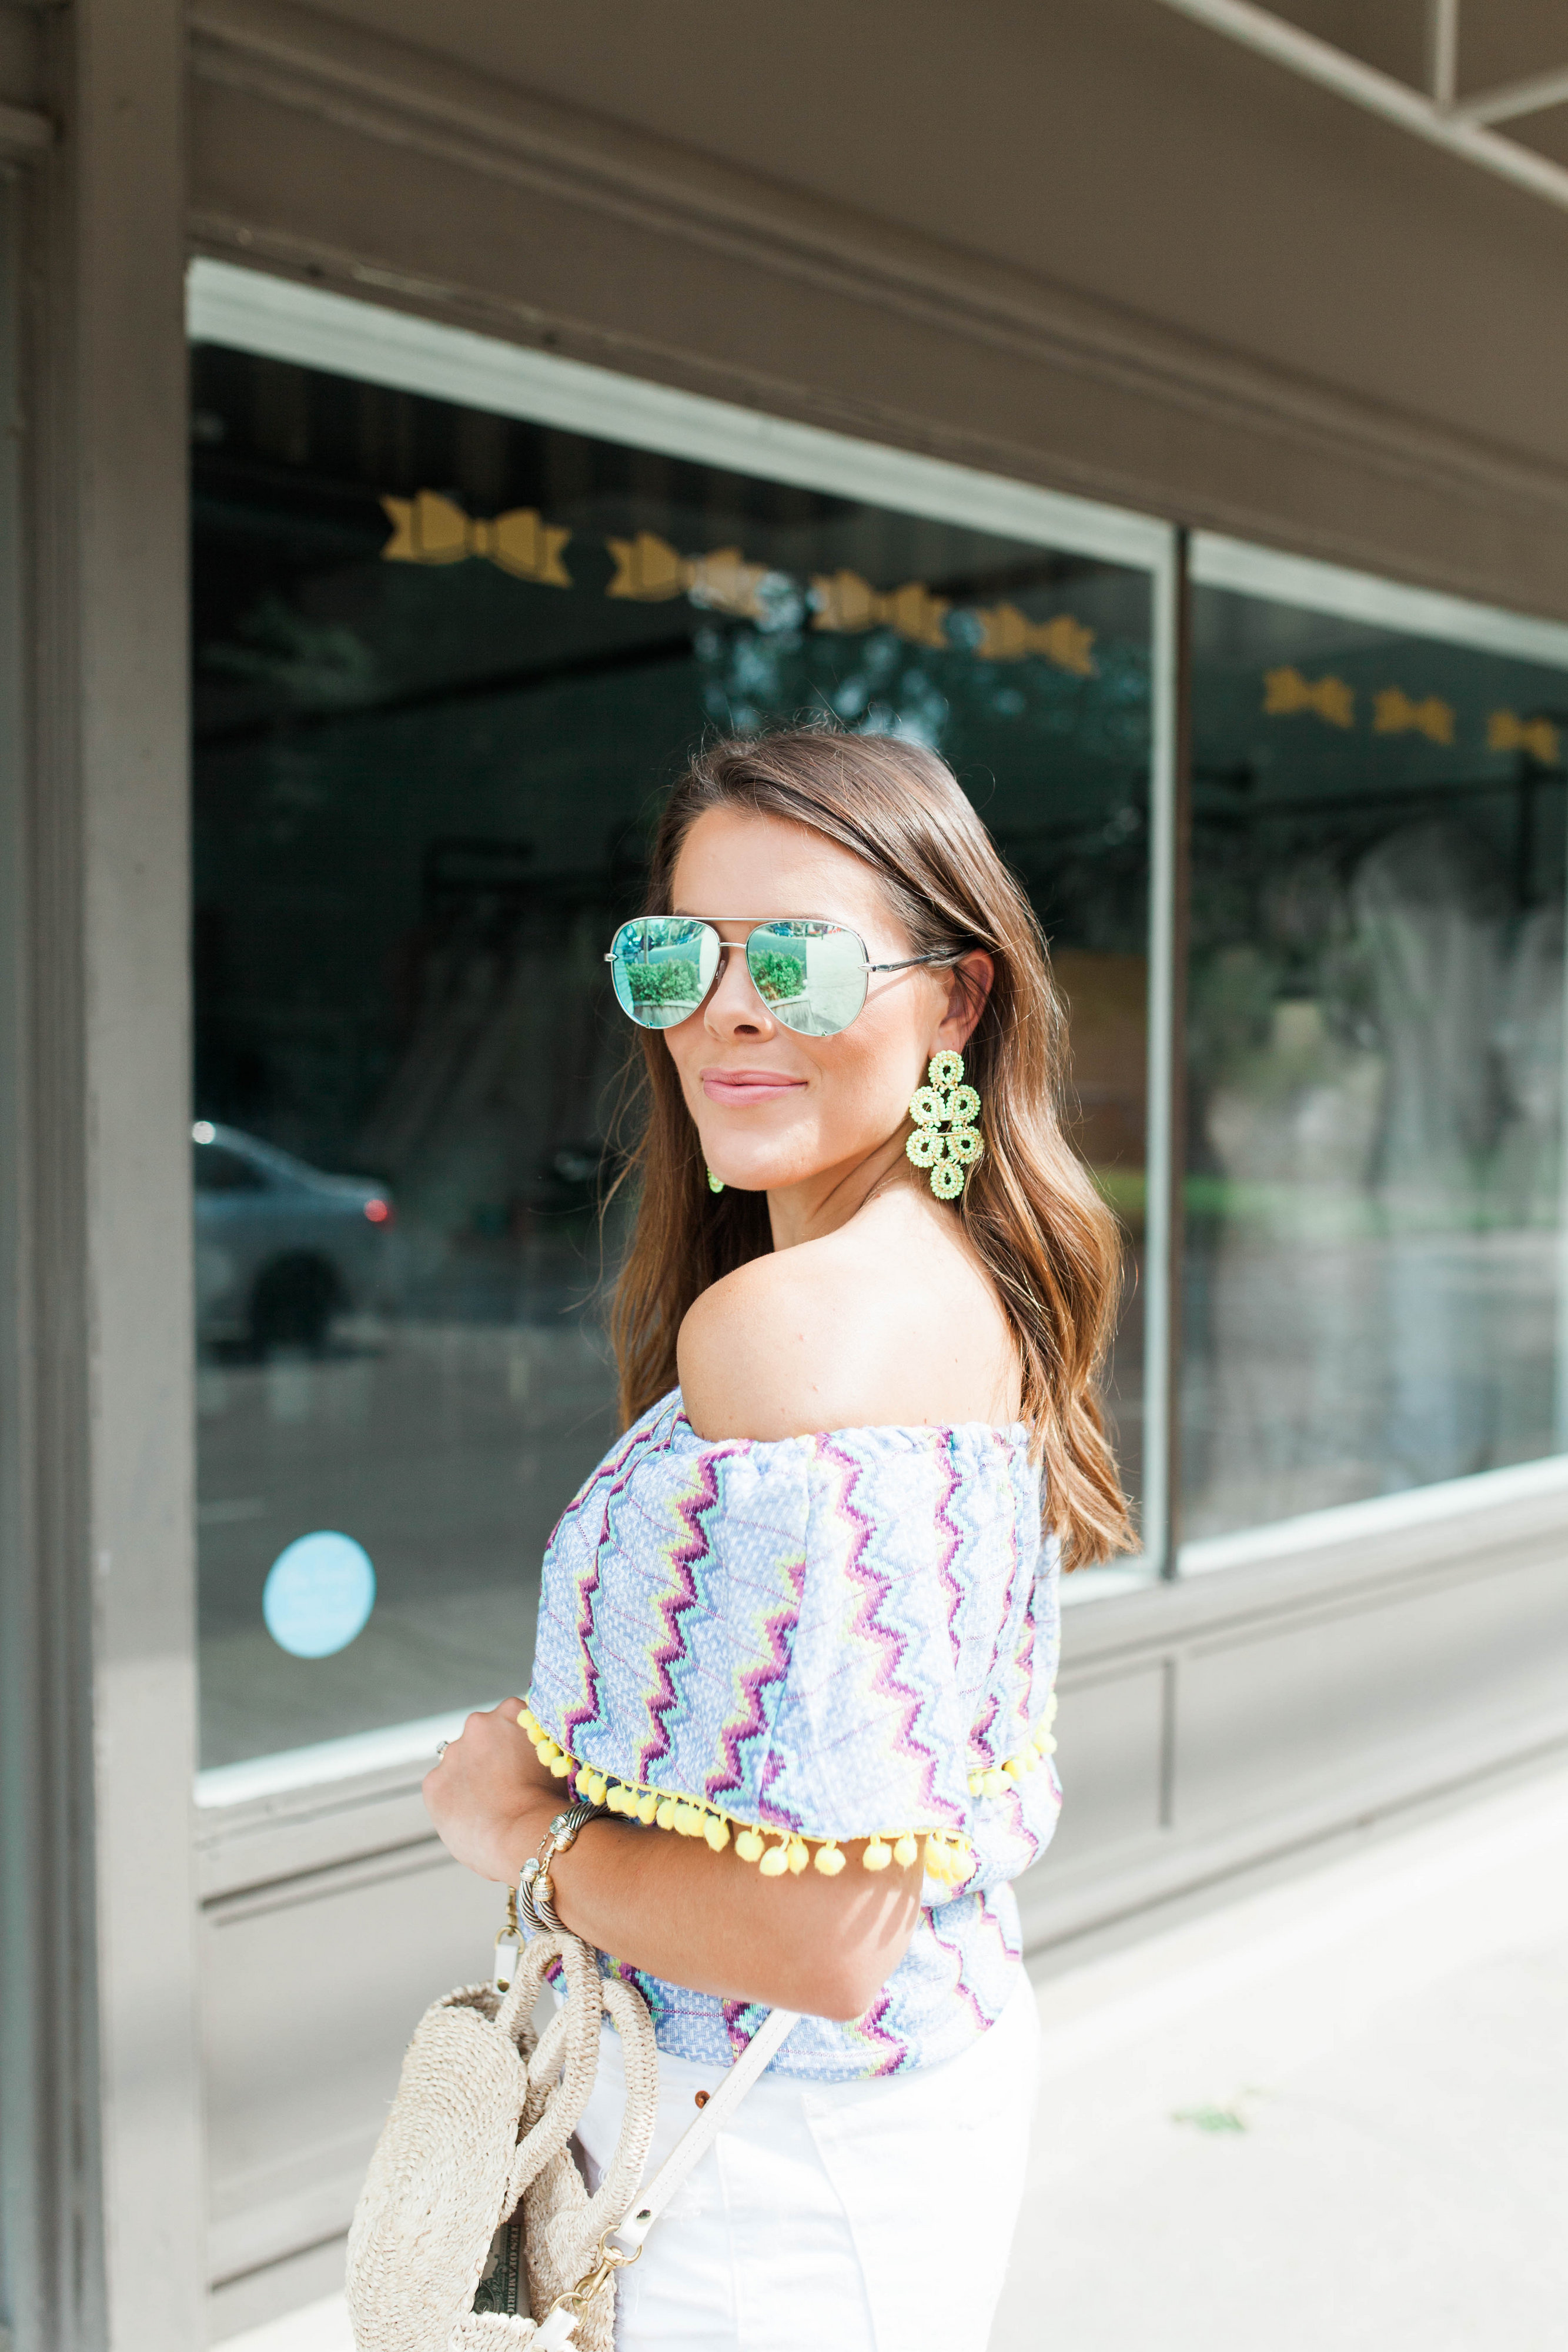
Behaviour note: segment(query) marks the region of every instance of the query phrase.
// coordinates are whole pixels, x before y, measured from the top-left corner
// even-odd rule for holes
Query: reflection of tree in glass
[[[751,975],[759,993],[766,1003],[774,1003],[789,1001],[803,995],[806,977],[805,966],[800,959],[774,951],[758,954],[750,963]]]
[[[1071,738],[1074,751],[1092,760],[1131,764],[1140,772],[1147,759],[1150,719],[1150,672],[1147,648],[1105,637],[1095,646],[1096,674],[1091,678],[1061,670],[1042,656],[1004,663],[981,660],[966,649],[983,634],[972,614],[960,612],[949,617],[948,635],[967,651],[961,658],[950,657],[940,665],[943,688],[950,701],[955,724],[1007,721],[1051,735]]]
[[[628,964],[623,966],[634,1003],[643,1005],[659,1005],[683,1002],[695,1004],[699,991],[699,973],[695,962],[682,958],[655,964]]]
[[[1108,640],[1096,646],[1097,673],[1092,678],[1064,672],[1041,657],[1009,664],[982,661],[973,650],[982,633],[971,614],[958,612],[948,617],[949,651],[914,646],[885,627],[853,636],[788,626],[764,634],[747,627],[699,629],[694,640],[706,713],[718,725],[744,731],[814,711],[832,717],[855,732],[890,732],[954,753],[975,724],[1071,739],[1074,751],[1092,760],[1132,763],[1141,771],[1147,756],[1150,695],[1147,649]]]

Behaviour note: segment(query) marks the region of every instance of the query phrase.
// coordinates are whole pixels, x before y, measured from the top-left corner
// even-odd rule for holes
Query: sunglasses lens
[[[800,1034],[830,1036],[849,1026],[864,1005],[867,992],[866,954],[859,935],[843,927],[810,919],[781,919],[753,929],[747,943],[747,965],[753,982],[776,1021]]]
[[[615,993],[624,1011],[641,1026],[659,1031],[683,1023],[698,1009],[711,988],[717,968],[720,946],[718,935],[710,925],[693,919],[637,918],[621,926],[612,943],[611,968]]]

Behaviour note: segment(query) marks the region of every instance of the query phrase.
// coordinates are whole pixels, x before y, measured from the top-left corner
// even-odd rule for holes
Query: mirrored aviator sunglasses
[[[769,1013],[781,1025],[800,1035],[836,1035],[853,1021],[865,1004],[870,974],[952,961],[946,954],[925,955],[893,963],[870,963],[862,940],[851,929],[821,918],[778,918],[753,923],[744,943],[748,975]],[[700,1009],[716,981],[726,946],[713,922],[697,918],[637,917],[619,927],[607,957],[618,1002],[632,1019],[645,1029],[675,1027]],[[749,918],[717,918],[726,921],[750,921]]]

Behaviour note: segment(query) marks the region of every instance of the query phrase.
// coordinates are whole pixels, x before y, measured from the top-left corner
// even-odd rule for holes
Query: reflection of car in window
[[[241,1344],[262,1355],[282,1346],[318,1350],[326,1340],[335,1314],[390,1305],[395,1272],[389,1244],[395,1210],[388,1191],[367,1178],[329,1175],[249,1135],[204,1120],[193,1126],[197,1334],[204,1342]]]

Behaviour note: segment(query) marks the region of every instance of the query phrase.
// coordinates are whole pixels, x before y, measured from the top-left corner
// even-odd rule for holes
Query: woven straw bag
[[[573,1934],[538,1935],[522,1953],[508,1991],[489,1986],[462,1987],[434,2004],[415,2030],[355,2214],[348,2246],[348,2303],[358,2352],[502,2352],[502,2347],[613,2352],[615,2256],[603,2242],[636,2199],[655,2122],[658,2080],[653,2030],[646,2004],[630,1984],[601,1979],[594,1954]],[[628,2098],[618,2148],[591,2198],[568,2145],[594,2087],[602,2014],[620,2031]],[[520,2203],[527,2295],[517,2299],[535,2317],[474,2307],[482,2275],[506,2244],[505,2228]],[[530,2020],[549,1968],[560,1960],[568,1998],[536,2042]]]

